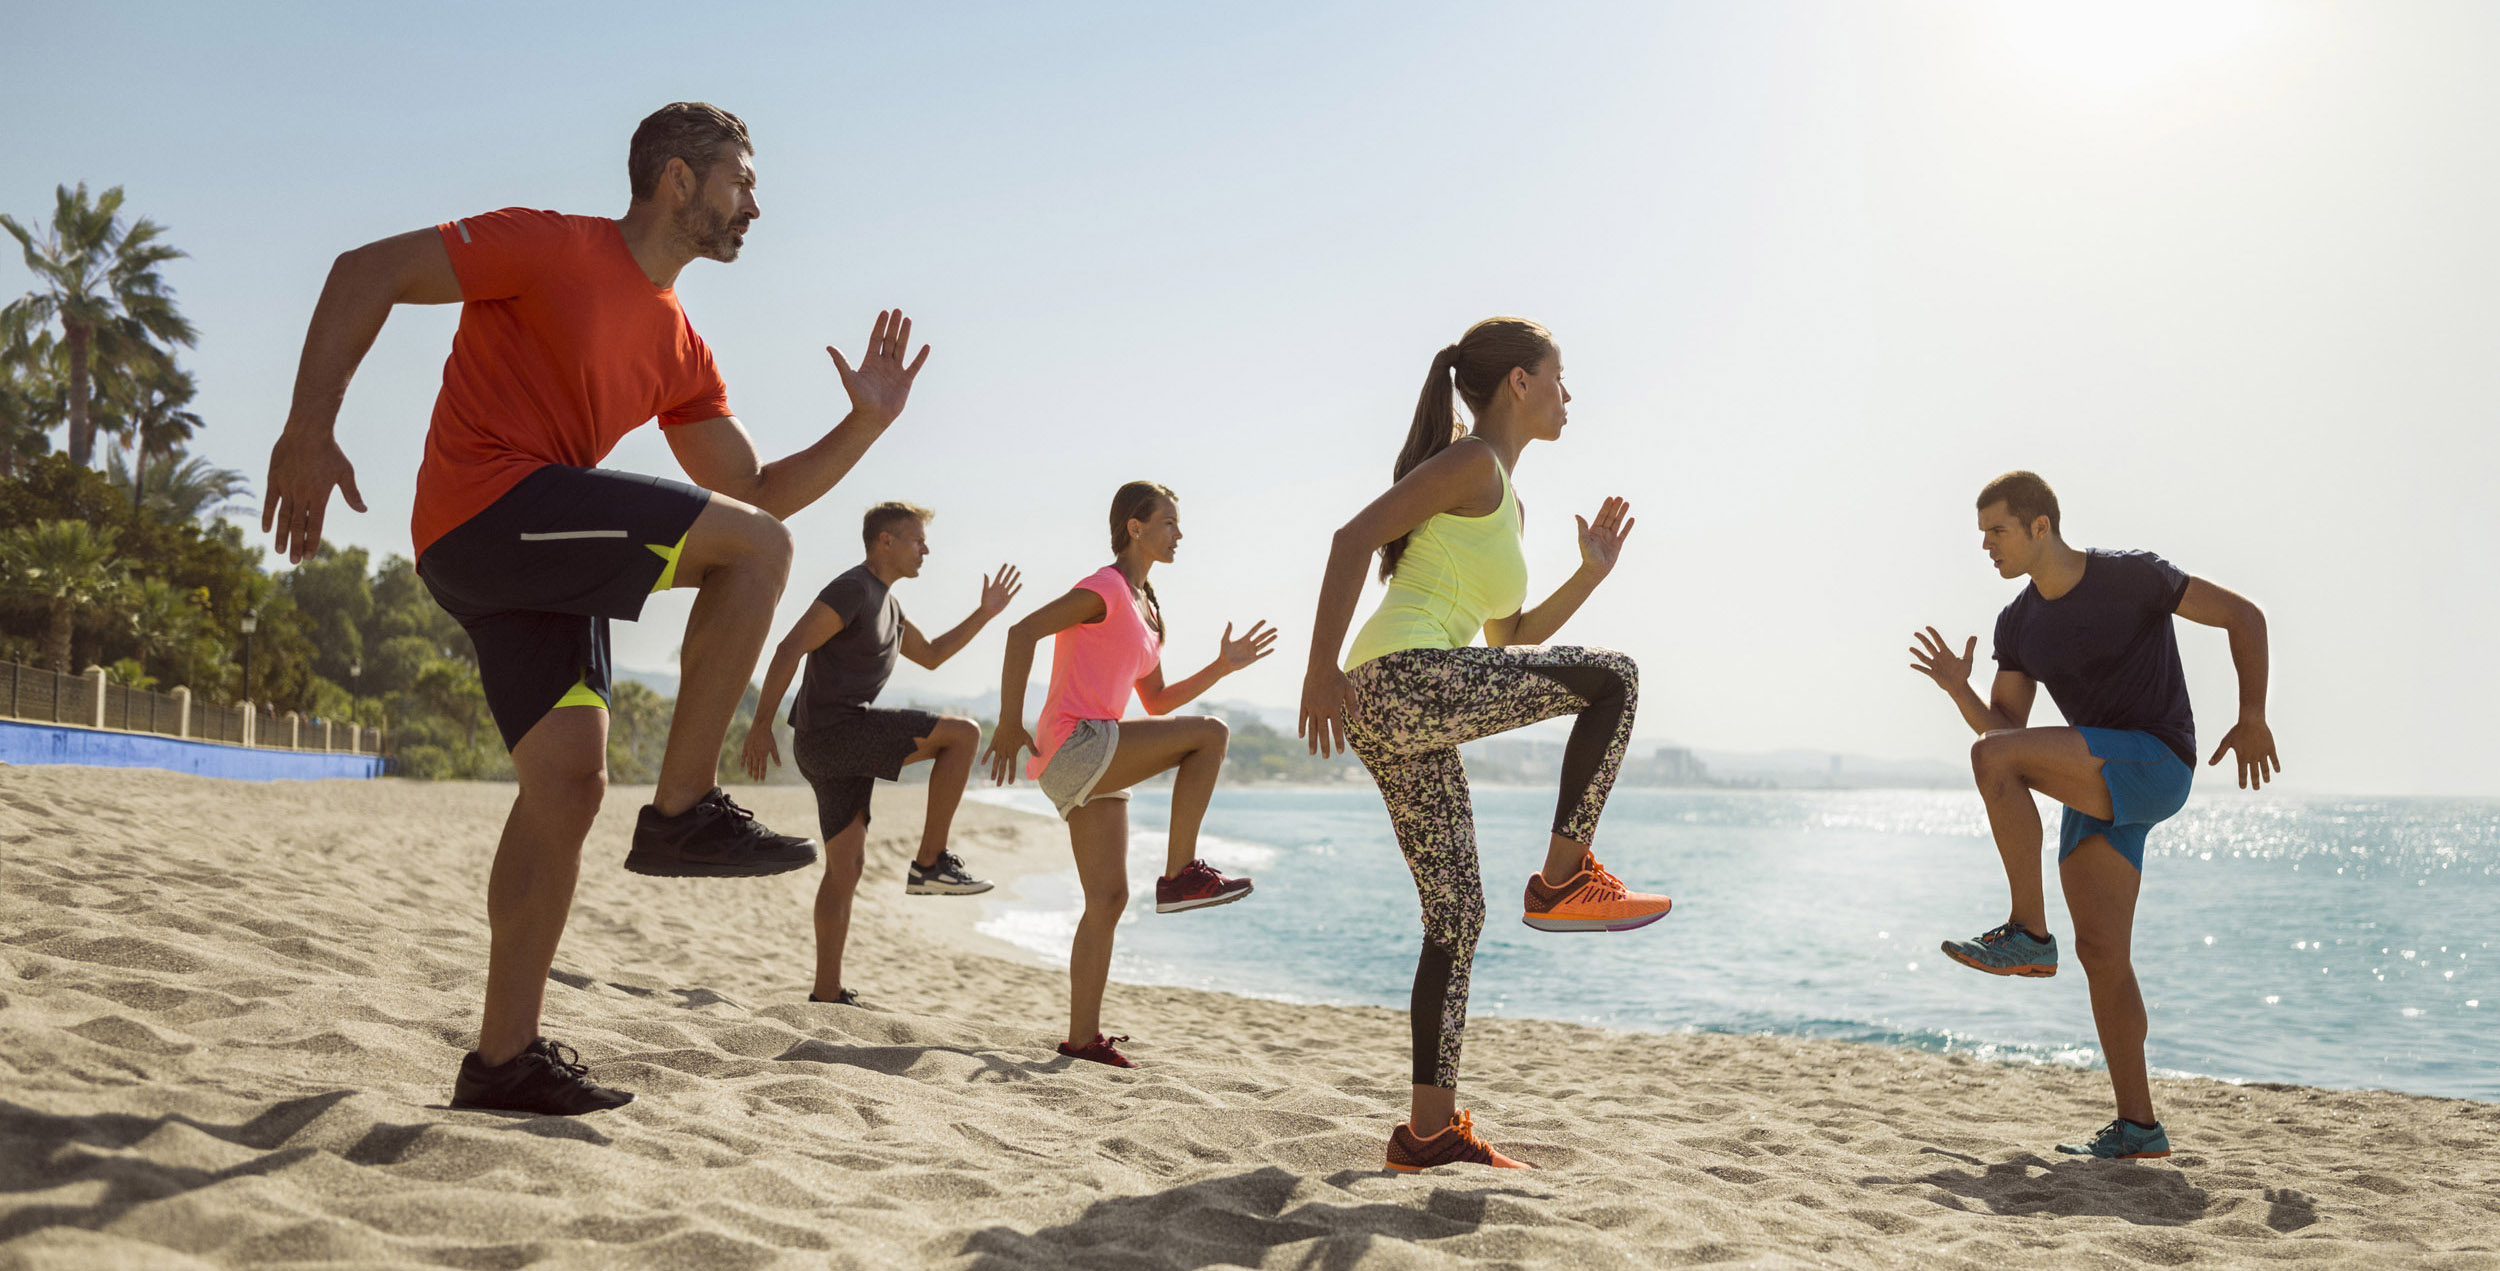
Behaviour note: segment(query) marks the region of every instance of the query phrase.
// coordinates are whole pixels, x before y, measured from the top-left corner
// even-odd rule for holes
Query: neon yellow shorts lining
[[[652,594],[672,588],[680,553],[683,549],[687,535],[682,535],[675,544],[666,547],[656,544],[646,544],[647,548],[662,558],[665,563],[664,567],[651,589]]]
[[[551,709],[557,709],[575,706],[591,706],[604,710],[608,709],[608,703],[601,695],[587,686],[586,674],[560,698]]]

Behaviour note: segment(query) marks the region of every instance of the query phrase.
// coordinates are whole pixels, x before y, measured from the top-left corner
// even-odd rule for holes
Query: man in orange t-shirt
[[[475,644],[480,680],[520,781],[489,880],[490,962],[480,1040],[456,1077],[452,1105],[572,1115],[623,1105],[633,1095],[593,1084],[571,1050],[537,1035],[545,984],[568,915],[582,848],[604,794],[611,621],[637,619],[648,594],[673,586],[699,589],[681,650],[679,694],[653,802],[641,810],[626,869],[665,876],[754,876],[803,868],[817,860],[813,841],[768,831],[712,781],[723,740],[761,651],[793,554],[784,520],[828,492],[903,409],[928,350],[905,364],[912,323],[898,311],[880,314],[858,368],[828,347],[852,406],[842,421],[805,450],[766,464],[734,414],[710,353],[681,310],[672,284],[693,259],[735,260],[757,208],[751,143],[742,120],[705,103],[673,103],[642,121],[628,151],[631,204],[619,220],[510,208],[376,241],[337,259],[311,321],[285,432],[273,448],[263,517],[279,551],[297,563],[316,552],[331,491],[363,512],[352,469],[332,431],[351,374],[396,304],[464,304],[418,473],[411,531],[420,577]],[[692,485],[596,467],[624,435],[656,417]]]

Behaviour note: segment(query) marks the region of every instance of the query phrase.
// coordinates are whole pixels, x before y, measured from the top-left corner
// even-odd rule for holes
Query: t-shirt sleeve
[[[824,605],[838,616],[846,629],[857,626],[865,616],[868,589],[860,580],[846,573],[833,579],[818,595],[817,602]]]
[[[2146,572],[2147,586],[2154,604],[2164,614],[2175,613],[2191,580],[2190,575],[2156,554],[2145,552],[2139,554],[2138,560]]]
[[[449,254],[465,301],[507,299],[527,292],[548,265],[562,261],[573,238],[565,217],[552,211],[508,208],[443,223],[437,228]]]
[[[2020,660],[2017,644],[2018,625],[2017,604],[2009,604],[2001,611],[1996,623],[1993,638],[1993,656],[2001,672],[2028,674]]]
[[[1095,621],[1107,621],[1111,614],[1117,612],[1114,605],[1134,603],[1124,583],[1117,586],[1100,571],[1080,581],[1077,585],[1080,589],[1092,591],[1103,598],[1106,608],[1104,618]]]
[[[681,401],[659,413],[658,422],[664,428],[725,417],[732,414],[726,394],[725,384],[707,344],[695,333],[688,321],[683,337],[687,345],[685,365],[686,395]]]

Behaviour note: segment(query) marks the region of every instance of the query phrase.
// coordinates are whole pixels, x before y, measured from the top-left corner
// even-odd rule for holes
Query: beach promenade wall
[[[0,719],[0,763],[16,765],[53,764],[157,768],[222,778],[265,781],[286,779],[367,778],[381,775],[384,762],[379,755],[336,752],[281,750],[188,740],[157,735]]]
[[[307,779],[380,776],[385,769],[382,729],[278,712],[266,705],[197,703],[185,687],[161,694],[116,683],[98,666],[77,676],[0,661],[0,763],[148,767],[240,780]]]

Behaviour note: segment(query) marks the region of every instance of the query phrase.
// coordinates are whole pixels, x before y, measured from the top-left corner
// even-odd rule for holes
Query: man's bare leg
[[[843,988],[842,961],[855,895],[863,869],[867,818],[864,811],[824,844],[826,871],[815,902],[814,923],[818,947],[813,997],[832,1002]]]
[[[533,726],[511,753],[521,789],[504,828],[490,876],[487,906],[491,934],[487,985],[478,1052],[490,1066],[511,1060],[538,1036],[545,986],[568,916],[578,877],[581,851],[604,796],[608,713],[593,706],[554,709]]]
[[[1973,743],[1972,762],[1977,787],[1985,805],[2011,893],[2011,919],[2038,938],[2049,935],[2041,863],[2043,826],[2031,792],[2043,793],[2060,803],[2104,820],[2111,815],[2110,795],[2101,773],[2104,761],[2092,755],[2080,732],[2069,726],[1992,731]]]
[[[790,532],[772,516],[738,501],[715,494],[698,517],[680,549],[673,586],[699,589],[680,652],[680,683],[653,802],[662,815],[682,813],[715,787],[720,750],[758,661],[789,571],[793,550]]]
[[[2101,834],[2089,836],[2060,863],[2061,882],[2074,926],[2074,948],[2086,971],[2094,1017],[2119,1116],[2142,1125],[2156,1124],[2144,1051],[2149,1022],[2131,960],[2132,923],[2142,875]]]
[[[972,721],[952,716],[942,717],[929,736],[923,738],[905,764],[932,760],[923,838],[914,862],[924,868],[934,865],[947,846],[953,821],[970,776],[979,742],[979,726]]]

